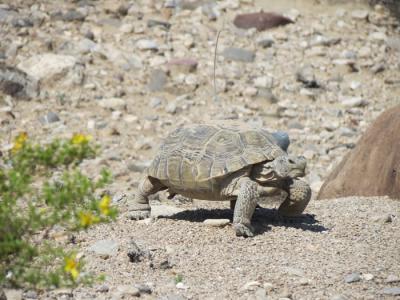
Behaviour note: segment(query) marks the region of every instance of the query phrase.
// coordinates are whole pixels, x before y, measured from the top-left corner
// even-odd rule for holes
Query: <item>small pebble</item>
[[[345,282],[348,283],[352,283],[361,281],[361,279],[362,279],[360,274],[358,273],[352,273],[347,275],[346,275],[344,279]]]
[[[228,219],[207,219],[202,222],[206,225],[213,227],[223,227],[229,224],[230,222],[230,220]]]

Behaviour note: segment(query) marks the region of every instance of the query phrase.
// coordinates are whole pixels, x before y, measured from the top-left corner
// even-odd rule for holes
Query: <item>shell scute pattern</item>
[[[163,180],[167,180],[174,184],[184,185],[188,187],[198,187],[199,183],[223,176],[241,169],[249,165],[268,160],[272,160],[276,157],[287,154],[274,141],[270,134],[262,129],[245,128],[235,125],[209,125],[198,124],[179,128],[170,134],[166,139],[148,170],[148,175]]]

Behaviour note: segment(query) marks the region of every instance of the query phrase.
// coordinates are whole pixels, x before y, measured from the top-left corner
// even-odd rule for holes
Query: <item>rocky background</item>
[[[97,159],[84,162],[81,168],[90,174],[97,174],[104,165],[114,173],[114,183],[108,188],[121,212],[116,223],[99,226],[75,237],[89,270],[106,274],[106,281],[93,287],[45,292],[7,290],[10,299],[123,299],[139,296],[146,299],[390,299],[400,295],[399,202],[386,198],[350,198],[311,202],[303,218],[296,220],[280,220],[274,212],[273,204],[256,212],[254,221],[259,234],[253,239],[236,238],[227,222],[208,225],[202,222],[209,218],[231,219],[230,204],[178,198],[168,202],[162,193],[152,199],[155,219],[136,222],[123,217],[141,175],[166,134],[179,125],[210,120],[236,119],[271,129],[288,131],[291,139],[290,153],[304,155],[309,163],[307,179],[316,195],[331,170],[350,151],[366,129],[380,113],[400,102],[400,32],[398,20],[384,4],[368,5],[367,1],[291,1],[233,0],[211,1],[182,0],[94,1],[5,1],[0,3],[0,150],[7,150],[17,132],[26,131],[32,139],[45,142],[57,137],[68,137],[77,132],[91,134],[103,150]],[[293,23],[267,30],[237,28],[232,22],[236,15],[261,10],[278,12],[291,19]],[[220,30],[215,69],[216,77],[215,95],[213,79],[216,37]],[[58,231],[53,236],[69,247],[74,247]]]

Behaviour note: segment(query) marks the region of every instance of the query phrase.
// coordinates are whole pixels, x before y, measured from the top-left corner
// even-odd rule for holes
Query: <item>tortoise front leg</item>
[[[129,206],[129,218],[139,220],[137,219],[142,219],[150,217],[151,208],[149,202],[148,196],[156,193],[161,190],[166,189],[159,181],[155,179],[152,180],[147,176],[140,181],[138,188],[138,190],[133,201]]]
[[[259,197],[257,190],[258,184],[247,177],[244,177],[239,180],[238,185],[239,189],[238,191],[236,205],[235,205],[233,222],[236,233],[237,236],[241,236],[250,237],[254,236],[254,230],[251,224],[251,220],[258,201]]]
[[[262,198],[280,195],[283,192],[282,189],[281,189],[277,187],[272,187],[257,185],[258,197]],[[230,200],[230,209],[234,210],[236,205],[237,200]],[[259,203],[258,205],[257,203],[256,208],[260,208]]]
[[[284,202],[280,206],[278,210],[282,215],[287,216],[298,216],[302,214],[309,202],[311,198],[311,194],[312,194],[310,186],[305,182],[299,179],[293,179],[289,184],[287,188],[288,196]]]

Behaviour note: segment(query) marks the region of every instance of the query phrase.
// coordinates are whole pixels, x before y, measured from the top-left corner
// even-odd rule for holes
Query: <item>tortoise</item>
[[[217,122],[206,124],[192,124],[178,128],[168,135],[139,184],[138,191],[130,206],[130,217],[135,220],[150,217],[149,195],[168,189],[169,193],[173,195],[177,194],[196,199],[224,201],[231,201],[231,206],[234,210],[233,224],[237,236],[249,237],[254,235],[254,230],[251,224],[251,218],[260,199],[279,194],[283,191],[287,192],[287,197],[278,209],[281,214],[287,216],[293,216],[300,215],[306,207],[311,197],[311,190],[308,184],[298,178],[305,175],[306,161],[303,156],[291,156],[286,152],[289,142],[287,135],[280,133],[271,133],[263,129],[240,123]]]

